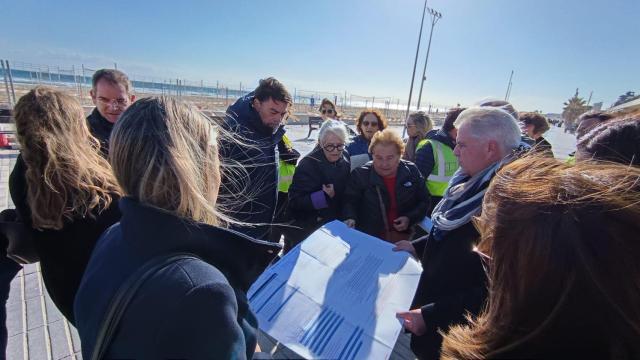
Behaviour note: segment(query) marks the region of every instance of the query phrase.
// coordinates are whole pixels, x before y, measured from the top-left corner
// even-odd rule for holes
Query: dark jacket
[[[351,142],[346,146],[346,150],[349,158],[351,162],[351,168],[352,170],[364,164],[372,159],[371,155],[369,153],[369,146],[370,142],[362,135],[357,135],[351,139]]]
[[[59,230],[48,229],[43,231],[35,230],[33,231],[36,250],[40,258],[40,264],[43,281],[52,300],[56,306],[71,323],[75,323],[74,319],[73,302],[82,277],[94,247],[98,239],[105,230],[119,220],[118,195],[112,194],[113,199],[110,207],[98,214],[93,218],[77,218],[72,221],[65,221],[63,228]],[[27,189],[26,174],[27,166],[20,154],[9,179],[9,188],[19,219],[27,226],[32,227],[31,211],[27,201]]]
[[[234,142],[235,139],[223,138],[220,144],[221,157],[226,161],[239,164],[243,169],[230,169],[222,182],[220,203],[228,209],[227,215],[243,222],[254,224],[269,224],[273,221],[277,200],[278,173],[276,147],[285,133],[283,125],[276,130],[264,125],[258,113],[252,108],[253,92],[239,99],[228,108],[223,127],[244,144]],[[253,226],[239,226],[233,225],[234,229],[255,238],[262,239],[269,239],[269,225]]]
[[[415,354],[422,359],[439,359],[439,353],[442,339],[438,331],[446,332],[451,325],[463,323],[467,312],[477,316],[487,296],[486,277],[480,256],[472,249],[479,239],[479,235],[473,224],[470,222],[445,234],[444,238],[438,241],[432,238],[433,232],[424,240],[413,242],[416,252],[420,256],[423,269],[413,303],[412,308],[420,307],[428,331],[422,336],[412,336],[411,347]]]
[[[89,129],[92,135],[98,139],[100,143],[101,151],[104,157],[107,157],[109,150],[109,142],[111,133],[113,129],[114,124],[110,122],[100,114],[97,108],[94,108],[90,115],[87,118]]]
[[[110,302],[121,284],[150,259],[179,252],[192,253],[202,260],[181,260],[152,275],[139,289],[123,316],[116,334],[106,354],[106,358],[157,359],[161,358],[210,359],[250,359],[255,349],[257,321],[248,306],[246,291],[262,272],[280,249],[279,245],[252,239],[236,232],[186,220],[160,209],[144,205],[131,198],[123,198],[120,202],[122,221],[106,231],[97,244],[79,289],[75,304],[77,327],[82,343],[83,357],[88,359],[93,350],[97,333]]]
[[[296,169],[289,192],[289,202],[288,211],[295,220],[293,225],[301,228],[298,241],[303,239],[319,227],[328,222],[339,218],[343,203],[344,192],[348,182],[350,171],[350,165],[345,155],[333,164],[326,159],[323,149],[317,146],[310,153],[301,160]],[[322,191],[322,185],[333,184],[335,193],[334,197],[330,198]]]
[[[357,229],[373,236],[378,237],[385,231],[384,220],[377,191],[378,187],[385,206],[385,211],[389,210],[390,204],[389,195],[383,180],[374,170],[372,161],[352,171],[345,195],[345,204],[342,215],[343,219],[355,219]],[[396,176],[396,183],[395,187],[398,216],[408,216],[411,226],[423,220],[430,204],[430,198],[425,186],[425,181],[416,166],[412,163],[404,160],[400,160]]]
[[[544,156],[553,158],[554,156],[552,149],[552,145],[543,137],[539,137],[532,146],[531,151]]]
[[[426,179],[432,172],[435,165],[435,160],[431,143],[427,143],[418,150],[415,155],[415,164]],[[455,140],[450,137],[444,130],[438,130],[436,131],[430,131],[426,136],[426,140],[435,140],[449,147],[453,150],[455,146]]]

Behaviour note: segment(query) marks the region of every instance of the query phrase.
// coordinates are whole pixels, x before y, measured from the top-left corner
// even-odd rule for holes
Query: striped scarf
[[[470,177],[459,170],[455,173],[441,201],[437,204],[432,213],[433,231],[432,235],[436,241],[442,240],[447,233],[464,225],[471,221],[473,216],[480,214],[484,195],[489,185],[490,181],[498,170],[504,164],[504,160],[495,163],[475,175]]]

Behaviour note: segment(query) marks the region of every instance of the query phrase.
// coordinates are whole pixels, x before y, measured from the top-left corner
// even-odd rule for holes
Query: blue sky
[[[114,63],[134,77],[181,78],[212,83],[220,81],[231,86],[255,87],[259,78],[271,75],[280,79],[291,89],[301,89],[407,99],[423,0],[375,0],[169,1],[141,2],[116,0],[108,2],[67,1],[0,0],[1,18],[0,57],[12,61],[58,66],[110,67]],[[576,87],[585,98],[593,91],[592,102],[603,101],[606,107],[628,90],[640,92],[640,0],[585,1],[571,0],[431,0],[428,5],[444,14],[434,30],[423,100],[444,106],[471,104],[485,97],[504,97],[510,71],[515,70],[511,100],[518,109],[560,113],[564,101],[574,94]],[[429,32],[426,18],[416,80],[419,84]],[[413,99],[418,98],[416,85]]]

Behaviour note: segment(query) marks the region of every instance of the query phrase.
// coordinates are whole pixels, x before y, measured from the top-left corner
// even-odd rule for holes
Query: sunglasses
[[[334,110],[332,109],[324,109],[320,112],[323,114],[333,114],[334,112]]]
[[[374,122],[364,121],[362,122],[362,126],[367,127],[369,126],[376,127],[378,126],[378,122]]]
[[[345,146],[344,144],[338,144],[336,145],[332,144],[328,144],[324,146],[323,145],[323,149],[329,152],[333,152],[334,150],[343,151]]]

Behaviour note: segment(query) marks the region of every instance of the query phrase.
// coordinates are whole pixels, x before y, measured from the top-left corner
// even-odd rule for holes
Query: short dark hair
[[[455,128],[454,123],[462,111],[463,111],[467,108],[463,108],[457,107],[458,108],[453,108],[448,111],[445,118],[442,128],[443,131],[448,132],[454,129]]]
[[[92,78],[92,87],[94,91],[98,82],[103,79],[113,85],[122,85],[128,94],[132,88],[132,85],[127,75],[121,71],[114,69],[100,69],[95,72]]]
[[[534,131],[533,129],[534,134],[544,133],[550,129],[550,126],[546,118],[542,115],[538,113],[532,112],[521,112],[518,119],[526,125],[534,125]]]
[[[294,104],[293,103],[292,98],[290,94],[286,88],[281,82],[276,79],[272,77],[268,77],[268,78],[260,80],[259,85],[254,92],[254,96],[257,100],[261,102],[266,100],[271,99],[275,101],[285,102],[290,105]]]

